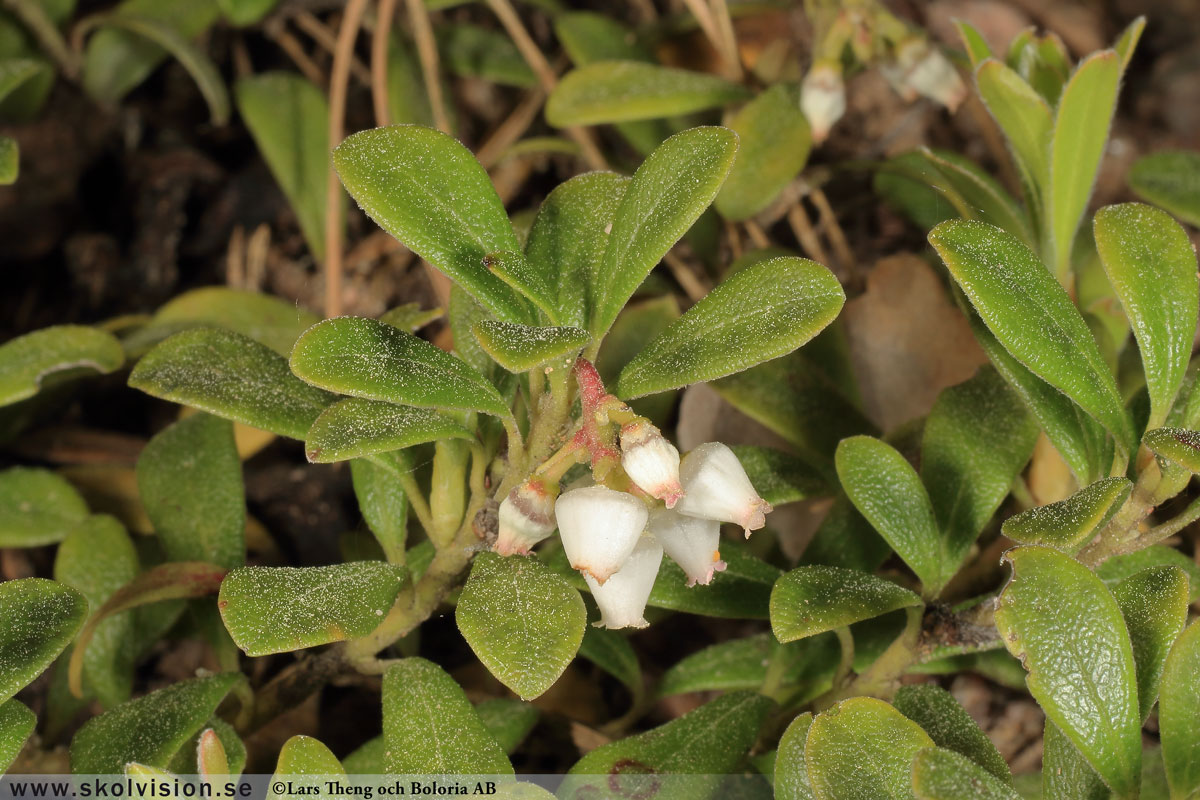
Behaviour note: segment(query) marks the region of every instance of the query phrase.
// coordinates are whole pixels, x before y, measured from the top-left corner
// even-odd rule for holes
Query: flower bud
[[[683,494],[679,479],[680,456],[677,449],[663,437],[660,431],[646,419],[639,419],[625,425],[621,428],[620,442],[622,453],[622,467],[637,486],[655,498],[663,500],[667,508],[673,508]]]
[[[819,143],[826,139],[832,127],[845,114],[846,104],[845,92],[840,65],[832,61],[818,61],[812,66],[802,82],[801,109],[810,123],[813,141]]]
[[[720,521],[691,517],[667,509],[656,509],[650,513],[649,530],[665,551],[687,574],[689,587],[699,584],[706,585],[710,583],[715,572],[724,570],[727,566],[720,558],[719,550],[720,532]]]
[[[646,526],[648,512],[643,502],[632,495],[598,485],[565,492],[555,503],[555,512],[564,550],[572,567],[603,585],[629,558]]]
[[[603,584],[585,573],[584,577],[601,612],[601,619],[597,626],[611,629],[628,627],[645,628],[648,624],[644,617],[644,610],[660,566],[663,554],[663,547],[652,537],[641,537],[623,566]]]
[[[502,555],[528,554],[532,547],[552,534],[555,528],[555,505],[554,498],[541,481],[535,478],[529,480],[512,490],[500,504],[498,518],[498,537],[493,550]]]
[[[913,38],[900,44],[897,49],[896,60],[884,73],[905,99],[917,94],[927,97],[945,106],[952,111],[966,98],[967,90],[957,71],[941,51],[922,38]]]
[[[772,510],[770,505],[758,495],[733,451],[721,442],[710,442],[699,446],[685,456],[681,463],[680,473],[685,495],[675,508],[676,512],[689,516],[735,523],[743,527],[747,539],[752,531],[765,526],[765,514]]]

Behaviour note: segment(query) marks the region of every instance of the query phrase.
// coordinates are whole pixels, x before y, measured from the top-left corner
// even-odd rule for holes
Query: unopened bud
[[[918,95],[927,97],[945,106],[952,111],[966,98],[967,90],[956,69],[940,50],[922,38],[912,38],[897,47],[896,61],[884,73],[903,96]]]
[[[734,523],[743,527],[746,536],[765,525],[765,514],[772,510],[770,505],[758,495],[733,451],[721,442],[710,442],[699,446],[685,456],[681,463],[680,476],[686,494],[674,510],[685,515]]]
[[[673,508],[683,494],[679,478],[680,455],[677,449],[663,437],[660,431],[646,419],[639,419],[625,425],[621,428],[620,442],[622,453],[622,467],[637,486],[655,498],[663,500],[667,508]]]
[[[633,551],[646,525],[648,514],[645,504],[632,495],[602,486],[594,486],[566,491],[555,503],[555,512],[564,550],[572,567],[602,585],[622,567]]]
[[[840,64],[832,61],[818,61],[812,66],[802,82],[801,108],[810,124],[813,141],[819,143],[825,140],[834,124],[844,115],[846,108],[845,91]]]
[[[650,513],[649,530],[665,551],[687,574],[689,587],[699,584],[706,585],[710,583],[715,572],[724,570],[727,566],[720,558],[719,548],[720,538],[720,521],[691,517],[667,509],[658,509]]]
[[[601,612],[601,619],[597,626],[608,628],[645,628],[648,624],[644,617],[645,608],[660,567],[663,554],[663,547],[652,537],[641,537],[622,567],[602,584],[589,575],[583,575]]]
[[[535,478],[527,481],[511,491],[499,505],[498,536],[493,550],[502,555],[528,554],[533,546],[551,535],[555,528],[555,498],[543,483]]]

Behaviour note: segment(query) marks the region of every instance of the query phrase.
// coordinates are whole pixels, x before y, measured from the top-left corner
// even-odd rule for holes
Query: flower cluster
[[[584,415],[578,433],[534,475],[509,493],[500,505],[496,551],[504,555],[524,554],[558,529],[568,562],[583,575],[601,612],[604,628],[645,627],[643,614],[664,553],[685,571],[689,585],[707,585],[726,566],[719,554],[720,524],[726,522],[741,526],[746,534],[763,527],[771,506],[758,495],[732,449],[719,442],[705,443],[680,458],[679,452],[650,421],[637,416],[619,400],[603,392],[590,365],[582,360],[578,366]],[[581,459],[591,456],[594,484],[557,493],[565,453]],[[619,434],[605,432],[620,423]],[[613,440],[617,447],[607,447],[606,434]]]

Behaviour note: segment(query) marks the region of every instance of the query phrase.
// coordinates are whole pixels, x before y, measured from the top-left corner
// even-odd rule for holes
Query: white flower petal
[[[733,451],[721,442],[710,442],[699,446],[685,456],[681,463],[680,474],[685,494],[674,510],[684,515],[734,523],[743,527],[746,536],[765,525],[765,514],[772,510],[770,505],[758,495]]]
[[[646,525],[648,512],[644,503],[630,494],[609,489],[602,485],[566,491],[555,503],[556,517],[565,552],[572,566],[602,584],[623,565],[633,551]]]
[[[726,565],[720,558],[719,550],[720,538],[720,522],[716,520],[691,517],[666,509],[656,509],[650,513],[649,531],[662,546],[668,556],[682,568],[689,578],[688,587],[697,584],[706,585],[710,583],[715,572],[724,570]]]
[[[601,621],[596,625],[608,628],[643,628],[648,624],[644,617],[645,607],[660,566],[664,548],[652,537],[642,537],[622,568],[602,585],[586,573],[584,577],[601,612]]]
[[[498,537],[493,550],[502,555],[528,554],[532,547],[552,534],[555,528],[554,499],[538,484],[527,482],[512,491],[500,504],[498,515]]]
[[[801,108],[810,124],[814,142],[818,143],[825,140],[834,124],[845,114],[846,102],[844,85],[840,69],[837,65],[821,61],[813,66],[802,81]]]
[[[653,497],[663,500],[668,508],[673,507],[682,495],[679,474],[680,457],[677,449],[663,437],[660,431],[647,421],[641,420],[622,426],[620,440],[622,455],[622,467],[637,486]]]

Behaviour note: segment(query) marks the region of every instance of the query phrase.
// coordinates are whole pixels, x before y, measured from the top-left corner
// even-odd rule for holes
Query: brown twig
[[[770,247],[771,243],[763,229],[755,220],[749,219],[744,222],[745,229],[749,237],[757,248],[762,249]]]
[[[339,28],[330,81],[329,146],[332,150],[343,139],[346,101],[354,44],[360,29],[367,0],[348,0],[345,13]],[[339,207],[341,189],[338,178],[331,165],[328,171],[325,216],[325,313],[327,317],[339,316],[342,308],[342,222]]]
[[[281,25],[277,26],[264,26],[264,31],[293,62],[302,74],[310,81],[319,86],[324,86],[326,82],[326,77],[323,70],[308,54],[298,39]]]
[[[837,258],[843,270],[849,275],[853,275],[856,270],[856,258],[845,234],[839,223],[833,210],[822,190],[818,188],[813,188],[809,195],[817,209],[822,225]]]
[[[709,0],[715,22],[723,43],[723,52],[728,66],[731,78],[740,82],[744,77],[735,34],[726,0]]]
[[[538,78],[542,88],[547,95],[551,94],[557,85],[557,76],[545,57],[532,38],[509,1],[505,0],[487,0],[488,5],[496,15],[525,60]],[[571,138],[579,144],[584,158],[593,169],[603,170],[608,168],[607,162],[595,141],[591,131],[585,128],[569,127],[564,130]]]
[[[673,252],[668,251],[663,259],[675,279],[693,304],[697,302],[707,294],[710,288],[704,280],[681,258]]]
[[[528,91],[509,115],[490,135],[476,153],[477,160],[487,169],[491,169],[511,146],[516,143],[537,117],[546,99],[545,89],[538,87]]]
[[[370,65],[373,108],[376,125],[382,127],[390,125],[390,118],[387,85],[388,50],[394,19],[397,0],[379,0],[376,23],[373,33]]]
[[[827,254],[803,207],[802,202],[798,201],[791,206],[786,215],[789,224],[806,255],[820,263],[828,266],[830,262]]]
[[[451,134],[451,128],[444,101],[439,73],[438,52],[426,6],[422,0],[406,0],[406,5],[417,49],[427,95],[429,100],[436,127],[444,133]]]
[[[299,11],[293,18],[299,28],[309,35],[318,45],[336,58],[340,33],[344,28],[344,19],[337,35],[333,34],[329,28],[310,12],[306,11]],[[355,79],[365,85],[371,85],[371,76],[367,67],[351,53],[349,68]],[[350,15],[350,10],[347,6],[346,15]]]

